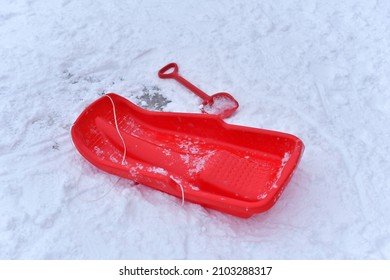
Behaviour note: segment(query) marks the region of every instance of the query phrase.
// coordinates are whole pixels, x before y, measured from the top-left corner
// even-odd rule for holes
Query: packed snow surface
[[[194,1],[152,1],[1,0],[0,12],[0,259],[390,259],[390,90],[390,1],[301,1]],[[230,92],[240,104],[239,110],[226,122],[242,125],[276,130],[298,135],[306,145],[305,153],[291,181],[277,203],[271,210],[248,219],[241,219],[204,208],[168,195],[100,171],[81,157],[72,145],[70,130],[72,124],[85,107],[107,92],[115,92],[150,110],[198,112],[198,98],[174,81],[158,79],[157,71],[169,62],[178,62],[182,75],[209,93]]]

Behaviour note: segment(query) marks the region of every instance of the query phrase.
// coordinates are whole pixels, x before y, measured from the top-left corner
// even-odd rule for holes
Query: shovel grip
[[[160,78],[165,79],[169,79],[171,78],[175,80],[178,75],[178,65],[175,63],[170,63],[168,64],[159,70],[158,75]]]

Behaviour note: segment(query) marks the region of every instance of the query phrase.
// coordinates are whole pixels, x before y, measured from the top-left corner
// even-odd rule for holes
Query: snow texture
[[[390,124],[390,1],[318,1],[293,0],[289,1],[170,1],[151,0],[147,1],[1,0],[0,12],[0,259],[390,259]],[[297,135],[305,142],[306,149],[301,162],[285,192],[271,210],[248,219],[240,219],[187,202],[182,208],[180,199],[102,172],[83,159],[73,147],[70,135],[71,125],[84,108],[105,93],[115,92],[139,104],[167,111],[198,112],[201,100],[172,80],[160,80],[156,72],[169,62],[178,62],[181,75],[208,93],[229,92],[241,103],[238,112],[226,122],[281,131]]]
[[[210,102],[203,106],[201,106],[202,109],[209,114],[212,114],[223,115],[222,112],[227,111],[234,109],[236,107],[236,103],[232,100],[225,96],[217,96],[211,100],[214,102],[210,103]]]

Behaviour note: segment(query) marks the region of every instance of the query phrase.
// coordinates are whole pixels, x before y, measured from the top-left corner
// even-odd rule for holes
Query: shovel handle
[[[173,79],[177,81],[178,82],[197,95],[205,101],[209,100],[210,96],[188,81],[181,76],[180,76],[178,72],[179,70],[178,65],[175,63],[170,63],[165,66],[159,70],[158,75],[160,78],[165,79]]]

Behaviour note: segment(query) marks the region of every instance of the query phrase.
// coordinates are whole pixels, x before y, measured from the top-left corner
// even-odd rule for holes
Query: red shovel
[[[204,113],[215,114],[222,118],[228,118],[236,111],[239,106],[238,102],[228,93],[224,92],[217,93],[210,96],[201,90],[179,75],[178,71],[179,69],[177,63],[170,63],[159,70],[158,76],[163,79],[174,79],[203,99],[201,111]]]

